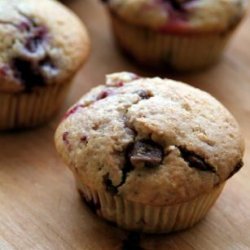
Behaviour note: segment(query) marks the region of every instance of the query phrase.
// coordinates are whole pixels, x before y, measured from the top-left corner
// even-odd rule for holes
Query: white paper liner
[[[233,31],[229,31],[223,34],[214,33],[206,34],[192,34],[194,35],[182,34],[178,35],[159,32],[142,27],[130,24],[124,21],[113,14],[111,14],[111,20],[114,34],[119,46],[136,61],[143,65],[156,68],[172,69],[180,71],[190,71],[204,68],[216,62],[221,55]]]
[[[127,230],[138,231],[149,233],[166,233],[180,230],[188,228],[194,225],[204,217],[212,206],[222,191],[224,186],[224,182],[208,193],[202,195],[190,201],[169,206],[151,206],[127,200],[118,195],[113,195],[105,191],[100,191],[92,190],[78,181],[78,187],[84,198],[88,202],[96,204],[98,208],[96,212],[100,216],[109,221],[115,223],[119,226]]]
[[[65,84],[55,85],[42,87],[33,91],[30,93],[23,92],[21,93],[0,93],[0,130],[6,130],[24,128],[33,127],[45,122],[51,118],[59,108],[64,100],[68,90],[70,83]]]

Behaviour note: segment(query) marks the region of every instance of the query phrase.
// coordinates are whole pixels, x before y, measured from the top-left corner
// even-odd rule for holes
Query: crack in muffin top
[[[86,59],[89,49],[89,41],[87,33],[80,20],[72,12],[56,1],[48,0],[39,1],[27,0],[20,1],[16,0],[12,0],[8,1],[0,0],[0,35],[2,39],[0,46],[0,91],[12,92],[29,91],[36,87],[40,87],[44,85],[57,84],[63,83],[70,80]],[[57,14],[55,16],[55,9]]]
[[[112,12],[113,13],[130,23],[155,29],[159,31],[166,32],[186,33],[201,32],[224,32],[233,29],[243,17],[247,7],[247,0],[107,0],[109,1],[104,1]]]
[[[155,78],[141,78],[131,73],[123,72],[108,75],[106,83],[93,89],[68,111],[56,132],[55,141],[59,153],[77,177],[92,189],[105,190],[112,195],[120,195],[129,200],[146,204],[159,205],[174,204],[195,198],[199,195],[210,191],[216,186],[231,177],[242,165],[244,146],[238,124],[225,107],[207,93],[182,83],[167,79]]]

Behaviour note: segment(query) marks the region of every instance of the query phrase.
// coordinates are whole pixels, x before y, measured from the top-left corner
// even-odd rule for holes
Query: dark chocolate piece
[[[215,167],[214,167],[205,161],[202,157],[191,151],[190,151],[185,148],[181,147],[179,147],[179,149],[181,153],[181,157],[188,163],[189,167],[198,169],[198,170],[210,172],[216,173],[216,171]]]
[[[141,98],[142,99],[148,99],[152,97],[152,95],[149,91],[145,90],[140,90],[136,92]]]
[[[118,192],[118,190],[116,186],[115,187],[109,177],[109,174],[107,174],[103,176],[103,182],[106,188],[106,191],[112,194],[112,195],[116,195]]]
[[[158,144],[151,140],[147,139],[145,140],[140,140],[129,146],[128,153],[129,160],[131,164],[135,167],[143,165],[145,167],[151,168],[159,166],[162,163],[164,154],[163,152],[163,148]]]
[[[127,176],[129,172],[131,172],[134,168],[130,162],[129,153],[130,149],[130,145],[129,145],[126,150],[125,153],[125,161],[124,165],[122,169],[122,179],[119,185],[115,186],[113,184],[109,177],[109,174],[106,174],[103,178],[103,182],[106,188],[106,192],[107,191],[113,195],[116,195],[118,192],[118,188],[123,185],[126,181]]]

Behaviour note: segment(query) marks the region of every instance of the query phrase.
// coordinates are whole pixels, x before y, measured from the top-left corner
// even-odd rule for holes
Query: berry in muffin
[[[93,208],[98,215],[126,229],[153,233],[170,232],[190,227],[202,219],[212,206],[221,192],[227,180],[242,167],[244,145],[238,124],[226,108],[215,99],[207,93],[182,83],[167,79],[155,78],[141,78],[133,74],[123,72],[107,76],[106,84],[96,87],[80,99],[80,101],[69,110],[57,130],[55,137],[56,146],[58,151],[75,176],[79,190],[87,203]]]
[[[136,61],[147,66],[165,69],[172,69],[182,71],[197,70],[209,66],[218,60],[228,41],[245,14],[247,8],[245,0],[143,0],[110,0],[105,2],[110,16],[115,37],[122,50]]]
[[[89,49],[89,39],[86,30],[80,21],[72,12],[61,5],[61,4],[51,0],[46,0],[38,2],[30,0],[18,1],[12,0],[8,2],[1,0],[0,5],[1,20],[0,21],[0,35],[2,39],[0,47],[0,96],[1,101],[0,114],[0,130],[17,128],[30,127],[37,125],[46,121],[53,116],[60,106],[65,96],[75,74],[86,60]]]

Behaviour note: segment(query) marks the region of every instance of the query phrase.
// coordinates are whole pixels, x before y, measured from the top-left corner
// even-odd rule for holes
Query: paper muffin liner
[[[0,130],[6,130],[24,128],[33,127],[41,124],[49,120],[55,113],[59,108],[63,101],[67,93],[70,83],[64,84],[47,86],[36,89],[32,92],[10,93],[0,93]]]
[[[112,195],[107,192],[94,190],[83,184],[78,179],[77,184],[79,190],[87,204],[101,217],[127,230],[138,231],[148,233],[166,233],[180,230],[188,228],[194,225],[204,217],[212,206],[222,191],[225,183],[220,184],[211,191],[209,193],[203,194],[196,198],[187,202],[166,206],[152,206],[127,200],[118,195]]]
[[[224,33],[196,34],[171,34],[155,31],[151,29],[142,27],[128,23],[115,15],[111,13],[111,21],[115,37],[120,48],[128,55],[134,59],[134,60],[143,65],[155,68],[172,69],[180,71],[190,71],[200,69],[211,65],[217,61],[221,55],[233,31],[233,30]]]

